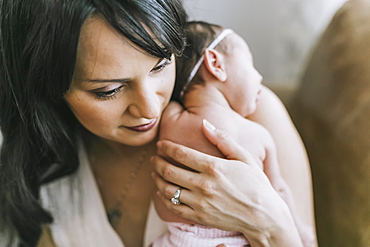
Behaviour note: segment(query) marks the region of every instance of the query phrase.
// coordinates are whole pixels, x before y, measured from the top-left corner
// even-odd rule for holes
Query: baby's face
[[[227,78],[230,88],[230,97],[228,97],[232,108],[240,114],[245,117],[253,113],[256,109],[258,99],[262,88],[261,84],[262,80],[262,76],[256,69],[253,64],[253,58],[247,43],[237,34],[233,33],[228,37],[227,42],[228,42],[227,46],[230,47],[226,60]]]

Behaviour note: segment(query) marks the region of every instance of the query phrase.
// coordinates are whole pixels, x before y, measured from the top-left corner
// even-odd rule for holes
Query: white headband
[[[186,83],[183,88],[180,94],[180,97],[182,97],[184,93],[184,92],[199,69],[204,60],[204,56],[202,53],[202,55],[197,62],[193,68],[188,78]],[[224,29],[211,43],[206,49],[212,49],[216,47],[228,34],[233,33],[233,30],[229,29]]]

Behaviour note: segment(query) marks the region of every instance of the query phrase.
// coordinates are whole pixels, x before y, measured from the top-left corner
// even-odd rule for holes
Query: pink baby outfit
[[[179,223],[171,222],[167,222],[168,232],[153,243],[153,247],[215,247],[220,244],[225,244],[230,247],[243,247],[250,246],[248,241],[241,233],[237,232],[225,231],[221,230],[200,225],[194,225]]]

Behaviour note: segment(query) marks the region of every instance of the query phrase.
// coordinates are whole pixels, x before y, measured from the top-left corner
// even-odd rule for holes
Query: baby
[[[256,110],[258,100],[262,87],[262,77],[255,68],[250,50],[244,39],[229,29],[223,29],[219,26],[201,22],[189,22],[187,26],[188,36],[187,41],[188,45],[182,57],[177,60],[177,72],[176,85],[173,97],[181,103],[171,102],[163,114],[160,130],[160,139],[166,139],[215,156],[223,157],[219,150],[204,137],[201,129],[203,118],[212,123],[217,128],[225,131],[242,146],[249,151],[269,179],[274,188],[286,202],[290,209],[302,238],[303,242],[311,234],[306,232],[308,228],[302,225],[295,212],[293,200],[289,189],[280,174],[275,145],[268,131],[262,126],[245,118]],[[190,222],[168,211],[159,199],[155,196],[154,200],[159,216],[168,223],[169,232],[154,243],[153,247],[194,246],[205,246],[214,247],[222,243],[228,246],[248,246],[248,240],[241,233],[225,231],[204,226]],[[180,189],[171,201],[175,204],[180,202]],[[194,66],[194,60],[198,62]]]

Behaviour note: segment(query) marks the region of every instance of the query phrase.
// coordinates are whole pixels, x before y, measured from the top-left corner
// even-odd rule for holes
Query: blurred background
[[[370,130],[369,126],[370,114],[370,0],[195,0],[183,0],[192,20],[203,20],[233,29],[245,39],[251,48],[256,67],[264,77],[264,84],[271,88],[285,104],[304,142],[309,158],[312,175],[317,233],[320,246],[350,247],[370,247]]]
[[[289,88],[297,85],[306,61],[312,48],[320,35],[326,27],[334,14],[347,0],[259,0],[183,0],[188,12],[191,20],[203,20],[233,29],[247,41],[254,57],[255,65],[264,78],[264,84],[271,87],[285,87]]]

